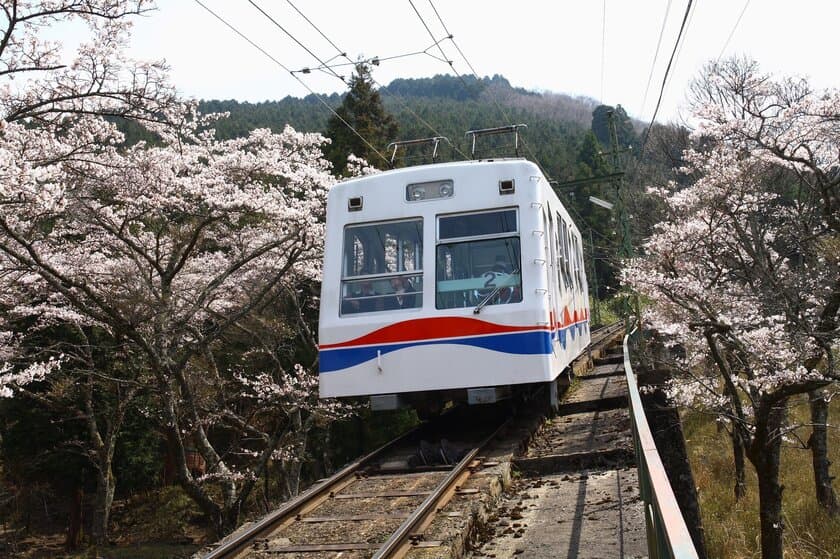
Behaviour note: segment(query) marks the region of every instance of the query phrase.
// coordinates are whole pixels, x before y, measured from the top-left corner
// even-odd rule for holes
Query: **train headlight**
[[[446,180],[442,181],[435,181],[420,183],[413,183],[406,186],[406,201],[415,201],[435,199],[446,198],[452,197],[454,193],[454,184],[452,180]]]

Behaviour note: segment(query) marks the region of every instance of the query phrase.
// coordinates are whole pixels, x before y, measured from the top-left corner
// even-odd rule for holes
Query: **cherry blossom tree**
[[[194,104],[180,102],[168,82],[164,64],[133,62],[123,55],[132,17],[151,7],[145,0],[48,0],[3,2],[4,25],[0,43],[0,303],[6,312],[0,328],[0,395],[31,398],[56,406],[60,388],[72,384],[79,397],[78,419],[87,421],[88,451],[99,474],[94,541],[105,541],[115,481],[110,465],[124,412],[140,391],[148,394],[143,412],[160,426],[175,461],[178,482],[223,533],[234,527],[258,479],[275,463],[285,470],[288,493],[296,492],[309,429],[346,413],[345,406],[318,401],[315,389],[316,344],[307,321],[318,302],[307,288],[320,279],[326,191],[334,181],[322,156],[323,136],[286,129],[279,134],[257,129],[244,138],[216,141],[212,127],[217,116],[198,116]],[[62,46],[40,39],[45,27],[75,19],[88,23],[91,40],[81,45],[70,63],[63,63]],[[155,145],[126,145],[114,117],[139,124],[155,136]],[[96,423],[95,394],[106,388],[121,395],[104,425]],[[207,465],[203,474],[189,467],[193,448]]]
[[[4,214],[13,213],[30,196],[40,196],[39,184],[54,189],[67,180],[62,174],[62,161],[95,159],[101,140],[112,145],[119,139],[101,117],[126,117],[145,122],[163,122],[177,105],[173,88],[167,84],[165,64],[133,62],[122,54],[130,29],[130,17],[146,12],[151,4],[146,0],[91,0],[23,1],[11,0],[0,5],[0,191],[0,206]],[[94,386],[102,386],[90,373],[91,351],[82,351],[65,360],[56,344],[50,342],[40,349],[25,344],[21,323],[29,320],[41,333],[63,321],[66,327],[86,338],[90,333],[91,321],[49,307],[50,294],[33,288],[30,274],[2,252],[1,306],[7,318],[17,308],[16,320],[4,320],[0,327],[0,396],[26,396],[86,422],[90,440],[86,450],[98,474],[97,495],[94,509],[93,540],[104,541],[107,530],[107,518],[114,487],[110,464],[122,419],[135,389],[111,383],[122,394],[102,425],[102,409],[94,409]],[[88,40],[69,53],[62,44],[42,38],[45,29],[77,22],[88,25]],[[44,381],[62,360],[77,373],[78,384],[52,383],[54,390],[28,390],[33,382]],[[75,403],[67,394],[75,392],[79,398]],[[74,349],[92,348],[81,343]]]
[[[234,364],[221,371],[215,351],[230,331],[247,331],[247,321],[266,305],[295,292],[298,285],[318,278],[322,248],[325,193],[331,181],[328,164],[320,157],[321,136],[296,133],[288,127],[281,135],[258,129],[245,138],[218,142],[209,131],[197,131],[204,120],[192,115],[177,132],[159,126],[162,147],[140,145],[118,149],[101,137],[95,156],[65,158],[50,169],[35,168],[17,187],[16,202],[4,205],[0,220],[0,248],[9,266],[26,273],[20,280],[49,295],[38,307],[13,307],[12,314],[49,316],[97,327],[137,347],[152,377],[161,408],[157,410],[175,455],[179,482],[214,519],[220,531],[233,526],[249,490],[278,450],[289,424],[278,417],[299,416],[302,409],[330,413],[314,399],[312,363],[281,370],[280,363],[261,372]],[[208,430],[222,423],[264,441],[255,459],[237,468],[215,448]],[[29,131],[21,127],[5,135],[6,144],[26,156],[9,161],[9,166],[35,160],[42,154],[40,143],[30,152]],[[193,445],[208,464],[210,475],[197,480],[188,469],[186,452]],[[244,418],[224,395],[238,382],[242,398],[253,401]],[[224,504],[217,504],[207,488],[211,482],[223,485]],[[272,410],[273,420],[259,419],[268,433],[256,435],[258,410]],[[98,134],[119,135],[114,128],[100,121]],[[27,176],[21,169],[8,169],[8,175]]]
[[[736,439],[743,442],[746,455],[758,474],[762,557],[783,557],[782,488],[778,480],[782,439],[798,427],[787,422],[787,406],[791,397],[801,394],[822,395],[823,390],[839,379],[836,358],[840,296],[840,259],[837,203],[840,175],[840,91],[813,92],[805,80],[776,80],[760,73],[755,62],[735,59],[711,65],[694,87],[695,113],[701,124],[695,135],[697,148],[684,152],[691,184],[656,190],[665,202],[668,215],[644,245],[644,256],[631,262],[624,271],[625,282],[651,299],[647,320],[675,348],[680,372],[669,384],[669,393],[678,404],[700,406],[721,415],[730,424]],[[827,462],[816,472],[818,488],[832,490]]]

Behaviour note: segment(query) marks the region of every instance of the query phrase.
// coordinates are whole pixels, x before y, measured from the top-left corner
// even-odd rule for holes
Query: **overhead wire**
[[[693,13],[693,0],[688,0],[685,12],[683,16],[678,35],[675,41],[670,58],[663,77],[662,83],[655,108],[649,124],[645,132],[639,152],[638,156],[634,158],[626,174],[631,177],[630,180],[633,181],[636,174],[640,170],[653,126],[655,122],[668,81],[672,67],[674,67],[678,54],[681,49],[682,43],[686,30],[690,24]],[[666,16],[663,20],[663,29],[667,18],[667,11]]]
[[[458,45],[454,39],[454,35],[450,32],[432,1],[433,0],[429,0],[431,7],[444,30],[448,38],[456,49],[461,57],[470,69],[473,75],[477,75],[477,73],[467,59]]]
[[[230,23],[206,5],[200,0],[193,0],[200,6],[212,15],[218,20],[276,64],[278,66],[288,73],[308,91],[313,95],[341,122],[348,128],[368,147],[390,166],[390,160],[386,157],[350,124],[332,107],[318,94],[313,91],[306,83],[292,72],[289,68]]]
[[[435,6],[433,0],[428,1],[447,35],[449,40],[452,42],[459,54],[471,71],[473,76],[480,83],[480,77],[473,66],[455,41],[454,36],[449,30]],[[550,182],[551,178],[531,149],[524,137],[521,137],[522,143],[526,151],[538,168]],[[495,93],[491,93],[491,99],[496,107],[507,121],[511,124],[514,124],[509,115],[497,100]],[[434,40],[434,36],[414,4],[412,0],[408,0],[412,7]],[[464,84],[466,89],[466,84],[462,78],[461,80]]]
[[[645,133],[640,152],[640,158],[644,155],[645,149],[650,136],[650,133],[661,105],[664,92],[675,57],[685,31],[693,3],[693,0],[688,0],[688,4],[680,27],[678,35],[667,66],[665,72],[656,105],[649,125]]]
[[[313,57],[321,63],[322,67],[329,69],[332,74],[346,84],[346,80],[329,67],[323,60],[299,40],[277,21],[253,0],[248,0],[249,3],[261,13],[277,27],[297,44]]]
[[[437,46],[443,57],[443,61],[447,63],[466,89],[470,89],[459,72],[455,69],[453,61],[448,58],[442,47],[419,11],[412,0],[408,0],[411,6],[430,36]],[[450,37],[446,37],[451,39],[451,34]]]
[[[681,43],[680,43],[674,59],[674,67],[678,64],[682,51],[687,40],[688,32],[692,22],[697,9],[697,6],[699,2],[695,0],[694,5],[691,7],[689,16],[688,21],[686,25],[686,31]],[[668,77],[668,84],[666,84],[666,90],[670,82],[671,77]]]
[[[447,38],[444,38],[431,45],[424,50],[411,52],[385,57],[375,56],[365,59],[361,59],[354,61],[345,55],[347,53],[342,53],[329,59],[330,61],[341,56],[347,58],[351,62],[343,63],[326,63],[320,66],[312,68],[307,67],[294,71],[300,73],[307,73],[312,70],[321,70],[325,68],[333,69],[350,65],[356,65],[360,63],[378,65],[382,62],[415,56],[423,55],[428,56],[442,62],[449,62],[429,52],[428,51]]]
[[[726,50],[738,27],[750,3],[750,0],[746,0],[746,1],[735,23],[717,57],[716,62],[720,61],[721,58]]]
[[[665,14],[663,18],[655,51],[654,57],[652,62],[646,87],[641,105],[638,112],[639,115],[643,114],[644,108],[652,81],[652,77],[656,66],[663,36],[669,13],[672,2],[672,0],[668,0],[666,7]]]
[[[605,52],[606,30],[606,0],[603,0],[602,21],[602,31],[601,54],[600,99],[603,104],[604,101],[604,88],[605,66]]]
[[[329,70],[332,74],[340,79],[347,85],[347,83],[343,76],[339,76],[333,69],[333,67],[325,62],[282,26],[258,5],[252,0],[247,0],[266,17],[318,61],[322,65],[314,69],[319,70]],[[345,51],[341,49],[331,40],[326,35],[323,31],[296,6],[289,0],[286,2],[329,43],[339,54],[337,55],[347,59],[349,64],[354,64]],[[428,54],[429,46],[425,51],[392,57],[390,59],[421,53]],[[375,81],[371,75],[371,80],[382,90],[382,86]],[[429,126],[436,135],[440,135],[440,133]],[[406,107],[409,111],[413,113],[410,108]],[[419,115],[414,114],[421,120]],[[392,161],[388,160],[390,166]],[[344,66],[342,64],[335,66]]]
[[[337,64],[329,65],[330,68],[357,64],[360,62],[365,62],[372,63],[374,60],[380,62],[423,54],[437,58],[429,53],[428,50],[435,46],[438,46],[441,40],[435,40],[435,42],[424,50],[387,57],[375,57],[365,60],[355,62],[348,57],[347,52],[339,47],[308,17],[290,0],[285,1],[338,52],[338,56],[343,57],[348,60],[348,63]]]
[[[354,62],[343,49],[339,48],[317,25],[289,0],[286,0],[289,5],[323,37],[341,56],[348,60],[348,64],[356,64],[359,62]],[[427,128],[436,136],[443,136],[435,127],[424,119],[418,114],[396,94],[392,93],[390,95],[408,112],[413,116]],[[454,144],[450,144],[457,153],[466,160],[469,157]],[[381,90],[388,91],[371,76],[370,77],[371,81]],[[380,61],[385,60],[394,59],[410,55],[401,55],[392,57],[380,58],[375,58]],[[426,53],[426,51],[418,51],[418,53]],[[436,41],[436,44],[440,41]]]
[[[289,5],[306,21],[338,52],[339,52],[341,56],[347,57],[347,53],[341,49],[312,21],[290,0],[286,0]]]
[[[440,60],[438,56],[431,55],[426,51],[434,45],[430,45],[427,49],[385,57],[376,56],[365,59],[360,59],[354,62],[342,53],[330,59],[332,60],[341,56],[348,58],[349,62],[336,63],[332,63],[322,66],[311,68],[304,68],[293,71],[299,73],[305,73],[312,70],[320,70],[326,67],[331,69],[353,65],[354,66],[360,63],[365,64],[372,64],[377,65],[382,62],[415,56],[422,55],[430,56],[436,60]]]

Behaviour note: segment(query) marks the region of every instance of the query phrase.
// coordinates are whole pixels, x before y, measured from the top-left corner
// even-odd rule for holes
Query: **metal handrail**
[[[641,497],[645,505],[645,516],[649,557],[653,559],[698,559],[698,554],[678,505],[654,441],[643,407],[637,381],[630,362],[629,339],[639,335],[638,328],[634,327],[623,339],[624,366],[629,395],[629,403]]]

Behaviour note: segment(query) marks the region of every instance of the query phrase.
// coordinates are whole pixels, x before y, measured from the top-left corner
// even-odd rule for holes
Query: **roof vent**
[[[363,206],[363,197],[359,196],[360,197],[353,197],[349,198],[348,203],[348,211],[358,211],[362,210]]]

